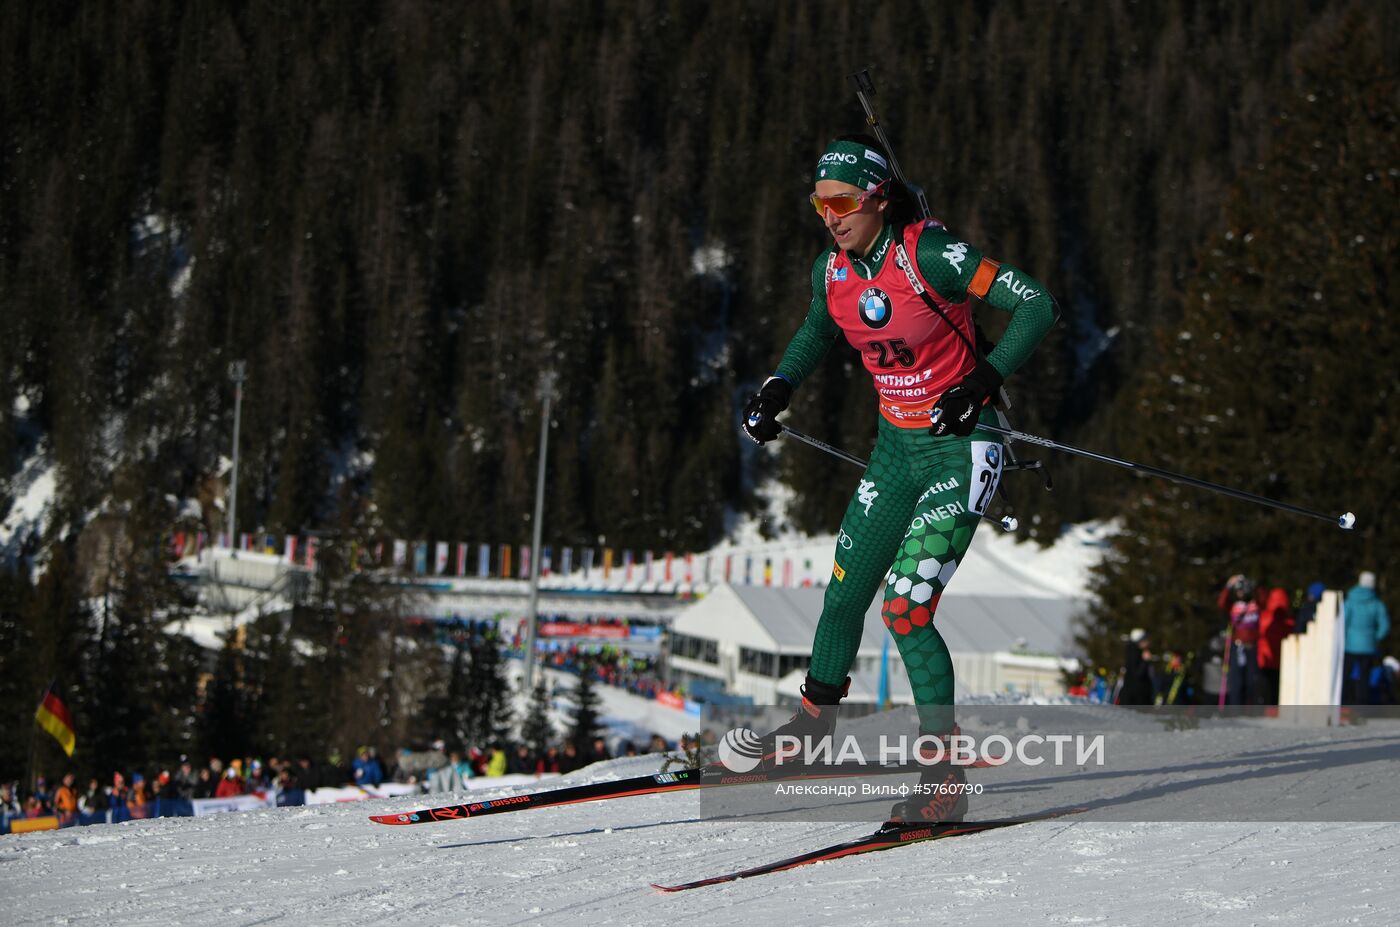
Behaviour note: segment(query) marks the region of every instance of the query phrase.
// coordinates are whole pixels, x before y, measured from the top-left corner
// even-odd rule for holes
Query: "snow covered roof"
[[[935,621],[953,653],[987,653],[1017,651],[1063,656],[1074,654],[1074,619],[1085,610],[1089,599],[1089,570],[1102,556],[1108,537],[1117,529],[1113,523],[1093,523],[1069,527],[1054,545],[1043,549],[985,527],[975,535],[970,550],[940,601]],[[679,614],[672,628],[682,634],[780,653],[809,653],[822,606],[825,587],[783,588],[719,583],[708,595]],[[880,588],[866,612],[860,657],[878,655],[885,631],[880,612],[884,588]],[[799,544],[779,542],[769,549],[776,556],[819,557],[824,549],[828,565],[835,540],[810,539]]]
[[[936,622],[952,653],[987,653],[1020,650],[1064,656],[1074,653],[1072,619],[1085,608],[1085,600],[1067,596],[1048,598],[1023,595],[958,595],[955,582],[939,603]],[[809,653],[826,591],[820,588],[785,588],[721,584],[701,601],[680,613],[673,626],[675,632],[705,639],[720,640],[776,653]],[[885,629],[881,616],[882,588],[866,610],[860,656],[878,655]]]

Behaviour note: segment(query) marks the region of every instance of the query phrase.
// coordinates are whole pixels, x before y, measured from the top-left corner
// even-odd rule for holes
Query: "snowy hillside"
[[[871,828],[859,823],[766,823],[702,820],[701,798],[690,792],[623,799],[412,827],[376,826],[366,816],[435,804],[417,797],[100,826],[0,838],[0,891],[8,924],[421,924],[448,925],[564,923],[579,925],[689,923],[702,918],[726,923],[983,925],[1068,924],[1390,924],[1400,900],[1400,826],[1377,823],[1148,823],[1061,819],[836,861],[676,895],[659,895],[647,883],[684,881],[770,860],[862,834]],[[1149,806],[1193,771],[1209,766],[1212,779],[1263,805],[1318,776],[1319,763],[1343,791],[1364,789],[1377,770],[1394,769],[1395,724],[1314,736],[1278,761],[1246,725],[1238,733],[1239,751],[1223,758],[1200,737],[1181,737],[1147,778],[1085,773],[1056,778],[1004,769],[974,771],[990,788],[977,817],[1003,816],[1069,801],[1127,809]],[[611,761],[547,783],[548,787],[655,772],[655,757]],[[1344,752],[1364,739],[1372,745],[1350,764]],[[989,785],[1003,775],[1008,786],[998,794]]]

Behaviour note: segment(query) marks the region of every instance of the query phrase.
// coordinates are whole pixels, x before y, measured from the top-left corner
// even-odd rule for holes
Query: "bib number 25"
[[[904,339],[895,339],[888,341],[873,341],[872,345],[878,353],[879,357],[877,363],[880,368],[889,369],[899,366],[907,368],[913,367],[916,362],[914,353]]]

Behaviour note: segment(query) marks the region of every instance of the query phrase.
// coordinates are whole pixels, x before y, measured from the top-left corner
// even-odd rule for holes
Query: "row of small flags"
[[[615,574],[625,582],[703,583],[725,582],[787,587],[816,585],[812,561],[735,552],[726,554],[674,554],[623,550],[563,547],[558,551],[558,572],[567,576],[580,571],[584,579],[612,580]],[[414,576],[497,578],[529,578],[531,570],[531,547],[521,546],[395,540],[374,544],[372,549],[352,552],[352,562],[355,567],[383,565]],[[239,550],[281,556],[290,563],[315,569],[319,538],[290,535],[279,540],[276,536],[245,533],[239,535]],[[178,532],[171,539],[173,557],[196,556],[210,544],[208,533]],[[540,575],[551,576],[556,565],[554,548],[546,546],[541,549]],[[220,535],[217,546],[227,547],[227,535]]]

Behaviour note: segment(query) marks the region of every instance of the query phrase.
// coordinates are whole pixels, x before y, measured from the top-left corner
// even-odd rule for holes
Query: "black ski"
[[[855,765],[846,767],[832,766],[794,767],[740,775],[715,762],[703,767],[641,776],[614,781],[574,786],[395,814],[370,815],[372,822],[389,825],[413,825],[600,800],[713,787],[782,781],[896,774],[906,770]],[[974,763],[974,769],[988,764]]]
[[[894,848],[911,844],[972,834],[1077,813],[1083,808],[1010,819],[998,819],[957,823],[907,824],[884,828],[867,836],[829,846],[773,862],[695,881],[674,885],[651,884],[658,891],[669,893],[729,882],[786,870],[810,864]]]
[[[370,819],[376,823],[392,825],[409,825],[467,818],[537,808],[631,796],[693,789],[701,786],[707,774],[718,782],[722,778],[715,770],[716,763],[710,766],[635,777],[609,782],[595,783],[487,800],[483,800],[398,814],[371,815]],[[764,775],[738,776],[728,773],[735,780],[762,782],[767,780]]]

